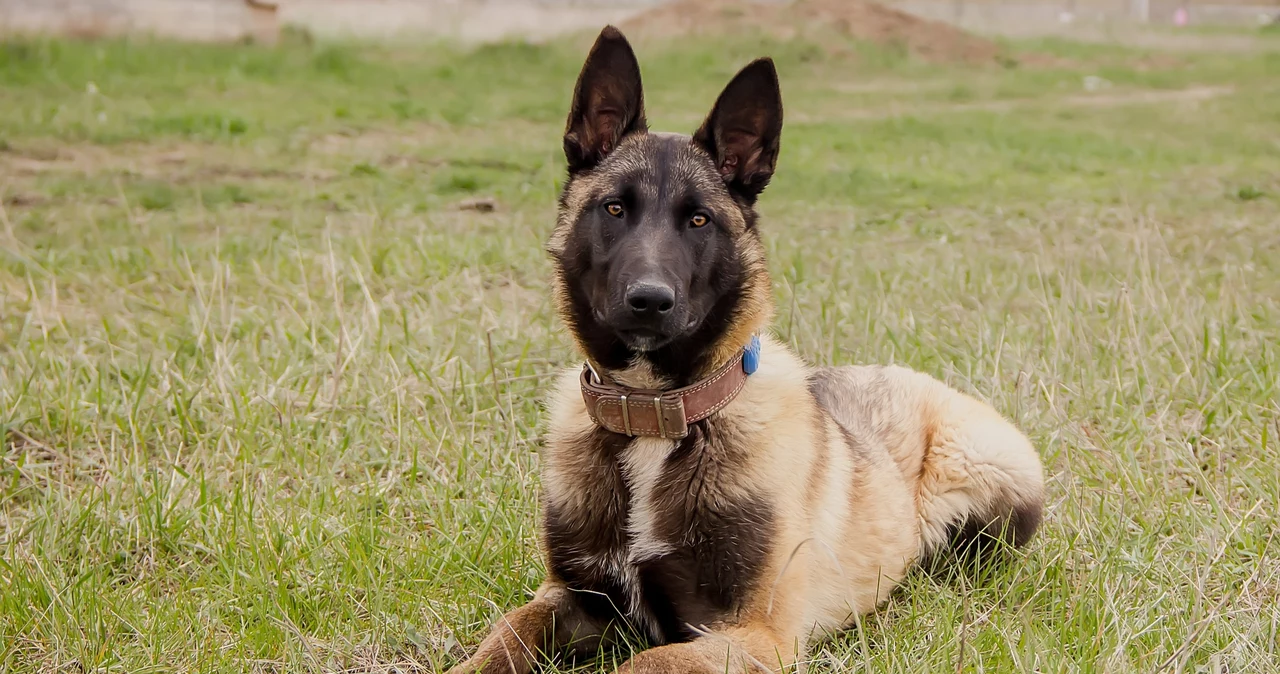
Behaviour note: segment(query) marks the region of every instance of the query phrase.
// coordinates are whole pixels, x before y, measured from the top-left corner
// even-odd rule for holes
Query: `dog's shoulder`
[[[788,348],[770,336],[762,336],[758,370],[749,376],[747,385],[729,410],[734,414],[753,421],[758,425],[766,425],[775,421],[797,420],[807,423],[814,423],[812,412],[812,399],[808,392],[808,382],[811,372],[811,368]]]
[[[546,411],[548,442],[551,443],[558,439],[579,435],[590,430],[593,424],[587,413],[581,390],[580,378],[582,366],[566,367],[556,374],[544,402]]]
[[[542,481],[545,495],[552,499],[566,497],[577,489],[584,475],[595,475],[603,471],[610,472],[614,470],[611,452],[610,434],[600,432],[587,413],[580,386],[581,366],[567,368],[556,375],[544,401],[546,425],[540,450],[542,462]]]

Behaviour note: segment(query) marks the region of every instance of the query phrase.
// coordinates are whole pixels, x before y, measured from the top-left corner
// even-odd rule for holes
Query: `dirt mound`
[[[759,3],[741,0],[677,0],[633,17],[621,25],[624,32],[645,36],[716,35],[758,31],[785,39],[829,31],[855,39],[882,44],[902,44],[913,54],[932,61],[991,62],[999,56],[999,48],[994,43],[943,23],[922,18],[867,0],[795,0],[790,3]]]

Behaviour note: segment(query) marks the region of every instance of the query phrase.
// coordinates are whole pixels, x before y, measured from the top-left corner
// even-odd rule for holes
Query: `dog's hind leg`
[[[931,557],[954,543],[963,551],[980,553],[1001,541],[1018,546],[1026,543],[1039,525],[1043,496],[1043,478],[1040,460],[1027,438],[992,407],[955,390],[929,375],[896,366],[850,366],[817,370],[813,375],[811,390],[833,417],[867,448],[884,447],[914,490],[921,535],[920,557]]]
[[[556,581],[548,580],[538,591],[531,602],[506,614],[497,622],[489,636],[484,639],[471,658],[449,670],[448,674],[528,674],[536,664],[545,660],[546,654],[569,646],[586,647],[597,644],[601,636],[601,628],[587,618],[570,591]]]
[[[989,406],[946,387],[945,393],[937,391],[926,412],[926,445],[917,483],[917,498],[922,540],[922,556],[931,557],[951,545],[963,557],[984,556],[993,549],[1006,545],[1023,546],[1040,524],[1043,501],[1043,477],[1041,463],[1029,439]]]

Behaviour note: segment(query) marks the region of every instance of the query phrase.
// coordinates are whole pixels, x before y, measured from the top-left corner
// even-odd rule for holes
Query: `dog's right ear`
[[[617,28],[607,25],[599,35],[588,56],[577,81],[573,102],[568,118],[563,143],[570,173],[575,174],[595,166],[616,147],[624,136],[633,132],[647,130],[643,107],[643,97],[639,64],[629,43]]]

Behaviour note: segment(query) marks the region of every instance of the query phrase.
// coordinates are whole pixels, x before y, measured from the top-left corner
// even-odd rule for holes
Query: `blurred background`
[[[36,31],[85,36],[143,32],[180,38],[215,40],[249,36],[265,41],[275,40],[282,27],[298,27],[322,37],[384,38],[399,35],[438,35],[470,40],[489,40],[510,37],[542,38],[647,14],[660,5],[682,5],[703,12],[732,11],[746,0],[553,0],[0,0],[0,26],[11,31]],[[1095,29],[1102,24],[1266,24],[1280,15],[1279,0],[1023,0],[886,0],[883,4],[922,17],[945,21],[973,29],[1019,35],[1068,32],[1080,22]],[[800,0],[799,5],[839,13],[850,5],[867,4],[858,0]],[[764,0],[776,4],[786,4],[785,0]]]

